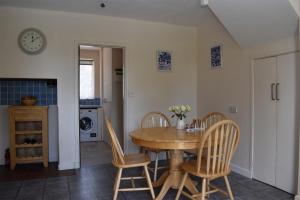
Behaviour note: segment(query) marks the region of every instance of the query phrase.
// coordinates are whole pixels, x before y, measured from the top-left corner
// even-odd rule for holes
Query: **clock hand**
[[[34,37],[32,36],[31,38],[31,42],[34,42]]]
[[[35,37],[37,38],[33,38],[32,42],[34,42],[36,40],[40,38],[41,37]]]

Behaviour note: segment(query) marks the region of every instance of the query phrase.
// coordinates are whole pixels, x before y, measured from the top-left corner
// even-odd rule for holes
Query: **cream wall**
[[[236,166],[235,170],[241,170],[238,172],[245,174],[249,174],[250,156],[249,157],[250,147],[250,121],[251,117],[250,112],[250,61],[248,60],[246,55],[236,42],[231,37],[219,22],[212,16],[206,19],[205,27],[204,25],[198,28],[198,63],[199,67],[198,72],[198,112],[200,116],[202,116],[209,112],[214,111],[222,112],[239,123],[241,130],[241,139],[233,162]],[[223,69],[210,70],[210,48],[215,44],[222,44],[223,48]],[[235,114],[229,114],[229,106],[236,106],[239,112]]]
[[[297,194],[295,198],[295,200],[300,200],[300,153],[299,152],[298,162],[298,181]],[[300,38],[300,21],[299,19],[299,24],[298,29],[299,33],[298,34],[298,38]],[[300,50],[300,39],[298,39],[298,47]],[[298,13],[300,13],[300,3],[298,6]],[[300,126],[299,128],[299,142],[300,144]],[[300,146],[299,144],[299,150],[297,151],[300,152]],[[300,122],[299,123],[300,125]]]
[[[241,49],[226,30],[218,21],[215,17],[212,16],[204,20],[206,23],[198,28],[197,37],[198,35],[198,66],[198,111],[200,116],[210,111],[219,111],[223,112],[231,118],[237,121],[241,129],[241,137],[239,146],[233,160],[232,169],[247,176],[251,176],[251,145],[252,117],[251,113],[252,109],[252,84],[251,80],[252,66],[252,59],[262,57],[293,51],[297,49],[297,38],[287,38],[277,41],[248,49]],[[210,47],[214,44],[223,44],[223,68],[219,70],[210,70]],[[229,106],[237,106],[238,112],[234,114],[229,112]]]
[[[125,125],[126,130],[125,137],[126,141],[125,150],[134,152],[137,148],[131,144],[128,133],[138,127],[140,118],[147,112],[153,110],[158,110],[166,112],[169,105],[178,103],[191,104],[194,110],[189,116],[196,116],[197,107],[196,102],[197,67],[196,58],[196,29],[174,25],[92,15],[39,10],[0,7],[0,77],[58,78],[59,144],[59,169],[66,169],[79,167],[78,131],[78,88],[76,59],[77,49],[75,44],[79,42],[117,45],[125,47],[126,84],[127,88],[126,94],[130,93],[125,106],[127,110]],[[42,54],[35,56],[30,56],[21,52],[17,45],[18,34],[26,27],[36,27],[43,31],[47,37],[48,43],[46,50]],[[173,71],[169,73],[157,72],[155,65],[156,49],[165,49],[173,52]]]

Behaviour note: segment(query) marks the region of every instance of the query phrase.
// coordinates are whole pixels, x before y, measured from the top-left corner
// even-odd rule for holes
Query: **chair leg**
[[[145,151],[143,147],[140,147],[139,153],[140,152],[141,153],[145,153]]]
[[[120,168],[119,167],[116,177],[114,187],[114,193],[113,200],[116,200],[118,195],[118,192],[120,184],[122,174],[122,170],[124,169]]]
[[[166,158],[168,162],[169,160],[169,153],[170,152],[166,151]]]
[[[155,163],[154,174],[154,179],[153,177],[154,183],[157,179],[157,175],[158,163],[158,159],[159,155],[160,154],[156,153]]]
[[[149,186],[152,198],[153,199],[155,199],[155,195],[152,184],[150,176],[148,170],[147,166],[144,166],[144,170],[148,185]]]
[[[209,186],[210,182],[210,181],[211,180],[207,179],[207,183],[206,186],[207,184],[206,191],[209,192],[210,190]],[[208,199],[210,195],[211,194],[208,194]]]
[[[225,181],[228,193],[229,193],[230,200],[234,200],[233,194],[231,189],[230,184],[228,180],[228,177],[226,176],[224,176]]]
[[[202,180],[202,187],[201,196],[201,200],[205,200],[206,192],[206,187],[207,187],[206,183],[206,179],[204,177]]]
[[[187,171],[184,175],[179,187],[175,200],[179,200],[180,195],[183,189],[186,179],[188,175]]]

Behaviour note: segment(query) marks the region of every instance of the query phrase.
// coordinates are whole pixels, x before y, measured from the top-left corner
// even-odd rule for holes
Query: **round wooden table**
[[[164,128],[141,128],[131,132],[130,136],[131,136],[133,143],[140,146],[157,149],[165,149],[170,150],[169,170],[163,173],[163,174],[157,181],[153,183],[153,186],[156,187],[163,185],[161,191],[155,200],[162,200],[170,188],[177,189],[182,179],[183,173],[182,168],[181,170],[180,165],[183,161],[183,150],[188,149],[196,149],[198,146],[202,136],[202,132],[196,132],[188,133],[183,130],[178,130],[173,127],[168,127]],[[197,193],[198,191],[189,177],[185,183],[185,187],[192,193]]]

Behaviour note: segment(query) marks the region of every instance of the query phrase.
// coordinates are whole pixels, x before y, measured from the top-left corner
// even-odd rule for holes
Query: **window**
[[[95,69],[94,60],[80,60],[80,99],[91,99],[95,98]]]

